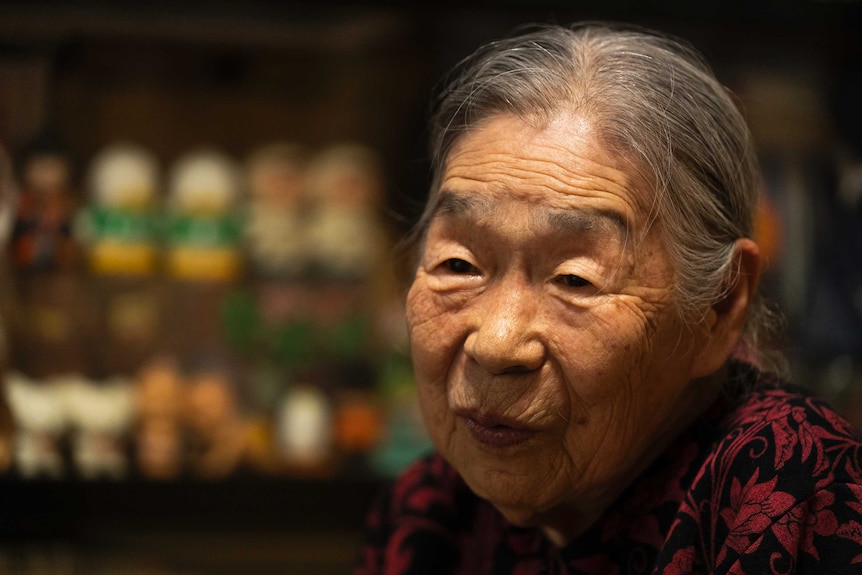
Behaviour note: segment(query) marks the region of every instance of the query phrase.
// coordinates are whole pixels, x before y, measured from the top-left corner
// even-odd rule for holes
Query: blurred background
[[[862,3],[854,0],[726,2],[528,1],[346,4],[335,2],[0,2],[0,135],[18,191],[0,224],[7,236],[0,296],[6,343],[4,394],[10,409],[0,417],[0,573],[117,574],[347,573],[353,561],[366,507],[380,486],[428,447],[414,399],[392,248],[417,215],[429,180],[425,126],[430,92],[446,70],[484,41],[506,34],[521,23],[608,19],[638,23],[678,35],[705,52],[721,80],[736,93],[754,131],[765,176],[757,233],[768,258],[765,288],[787,317],[787,340],[776,342],[788,357],[793,378],[826,397],[857,425],[862,423]]]

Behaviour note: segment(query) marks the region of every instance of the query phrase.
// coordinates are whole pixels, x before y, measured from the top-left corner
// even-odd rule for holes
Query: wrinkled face
[[[575,116],[562,116],[537,128],[511,116],[491,118],[463,137],[448,156],[436,205],[406,304],[416,378],[425,421],[435,445],[478,495],[489,500],[513,523],[544,525],[560,514],[588,515],[602,510],[689,421],[696,383],[691,382],[704,337],[699,325],[683,325],[673,306],[672,269],[656,230],[645,232],[649,197],[626,172],[626,164],[598,146],[588,123]]]

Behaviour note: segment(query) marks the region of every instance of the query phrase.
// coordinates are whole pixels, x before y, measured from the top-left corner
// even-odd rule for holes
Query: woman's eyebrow
[[[475,195],[465,195],[449,190],[442,190],[439,194],[435,203],[433,211],[433,217],[445,216],[464,217],[468,216],[472,219],[479,219],[493,211],[493,202],[487,198]]]
[[[545,222],[548,227],[556,232],[566,235],[590,232],[597,232],[613,234],[624,240],[630,236],[630,224],[625,216],[613,210],[590,208],[585,209],[558,209],[548,210],[545,215]]]
[[[629,221],[624,215],[614,210],[593,208],[576,209],[538,208],[537,220],[556,233],[567,235],[575,235],[590,232],[599,232],[617,235],[621,239],[628,239],[631,228]],[[462,218],[478,221],[493,212],[494,206],[493,200],[482,196],[461,194],[450,190],[442,190],[439,194],[433,210],[433,217],[451,217]]]

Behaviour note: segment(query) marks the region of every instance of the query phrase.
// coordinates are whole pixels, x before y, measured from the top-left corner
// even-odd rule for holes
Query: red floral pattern
[[[740,363],[733,366],[736,390],[700,420],[645,472],[591,529],[562,549],[553,546],[539,530],[510,526],[492,506],[473,495],[454,470],[436,454],[412,466],[370,512],[366,542],[354,575],[485,575],[500,574],[590,575],[781,574],[862,573],[862,445],[856,431],[829,407],[798,390],[779,385],[776,380]]]

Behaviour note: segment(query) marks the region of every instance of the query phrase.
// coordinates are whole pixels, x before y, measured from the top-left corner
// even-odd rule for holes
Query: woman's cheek
[[[637,360],[642,359],[650,344],[648,340],[649,329],[643,314],[633,314],[625,307],[610,305],[591,310],[588,314],[579,314],[578,319],[557,328],[553,343],[554,353],[566,377],[567,384],[575,388],[571,390],[578,399],[574,405],[599,407],[603,402],[626,393],[633,377],[639,370]]]
[[[429,281],[427,274],[420,268],[408,292],[406,302],[406,312],[408,328],[412,336],[413,331],[440,317],[446,310],[442,298],[427,286]]]
[[[407,319],[413,363],[419,401],[425,425],[433,442],[439,451],[447,454],[454,427],[454,419],[449,409],[448,392],[448,376],[458,355],[459,343],[459,316],[446,305],[445,299],[424,285],[420,275],[409,290],[407,301]]]
[[[435,374],[424,373],[420,376],[417,372],[417,388],[419,403],[425,427],[433,443],[441,453],[448,454],[451,435],[454,431],[454,420],[449,408],[446,390],[446,381]]]
[[[462,328],[462,315],[458,313],[458,309],[453,307],[448,295],[438,293],[427,287],[425,280],[421,277],[416,280],[408,293],[406,310],[407,314],[407,324],[412,350],[414,354],[420,353],[424,355],[433,354],[452,354],[460,341]]]

